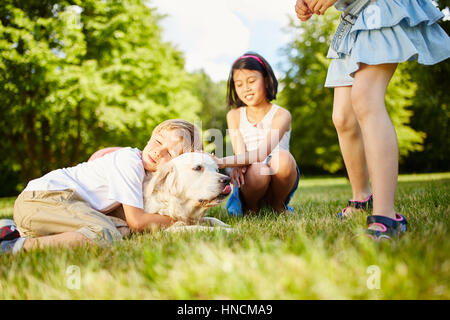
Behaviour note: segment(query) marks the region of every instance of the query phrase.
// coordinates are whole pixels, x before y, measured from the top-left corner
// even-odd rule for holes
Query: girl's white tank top
[[[251,151],[257,149],[259,145],[267,136],[272,126],[272,121],[274,116],[280,107],[280,106],[273,104],[268,113],[264,117],[259,123],[254,125],[249,122],[247,117],[246,112],[247,107],[240,107],[240,122],[239,129],[243,139],[247,151]],[[289,131],[285,132],[279,143],[272,151],[272,153],[279,150],[285,150],[289,151],[289,144],[291,132],[292,129],[290,127]]]

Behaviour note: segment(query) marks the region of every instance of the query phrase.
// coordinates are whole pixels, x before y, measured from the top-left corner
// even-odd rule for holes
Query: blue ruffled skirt
[[[355,24],[340,45],[337,52],[330,47],[327,57],[332,59],[329,67],[325,87],[347,86],[352,85],[354,73],[359,69],[359,63],[374,65],[388,63],[397,63],[415,60],[424,65],[433,65],[450,57],[450,39],[446,32],[436,23],[445,16],[433,4],[430,0],[372,0],[359,15]]]

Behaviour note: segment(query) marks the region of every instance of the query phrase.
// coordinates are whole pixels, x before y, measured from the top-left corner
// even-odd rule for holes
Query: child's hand
[[[234,167],[232,171],[230,176],[232,183],[236,186],[240,188],[241,186],[245,184],[244,177],[245,174],[247,170],[247,167],[245,166],[243,167]]]
[[[319,15],[323,15],[328,8],[336,3],[337,0],[303,0],[306,4],[311,12]]]
[[[295,9],[297,16],[300,20],[304,22],[311,18],[311,17],[313,13],[312,12],[307,5],[306,5],[304,0],[297,0],[296,2]]]

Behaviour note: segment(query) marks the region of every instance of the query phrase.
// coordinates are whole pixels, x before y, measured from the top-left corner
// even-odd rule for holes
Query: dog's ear
[[[164,189],[164,186],[170,186],[174,184],[175,180],[175,174],[176,174],[174,165],[170,161],[160,167],[152,176],[150,181],[145,186],[145,179],[144,182],[144,192],[147,196],[151,194],[160,189]]]

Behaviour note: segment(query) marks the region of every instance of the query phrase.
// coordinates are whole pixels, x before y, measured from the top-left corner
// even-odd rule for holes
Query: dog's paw
[[[212,217],[204,217],[200,222],[202,225],[213,226],[229,228],[231,226],[227,224],[216,218]]]
[[[182,226],[172,226],[164,230],[167,232],[207,232],[224,231],[229,232],[234,231],[234,229],[227,227],[223,227],[217,226],[219,227],[213,227],[197,225],[186,225]]]

